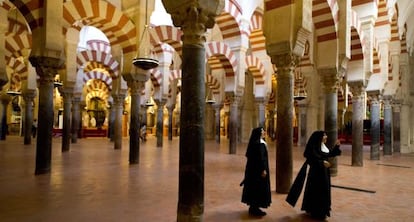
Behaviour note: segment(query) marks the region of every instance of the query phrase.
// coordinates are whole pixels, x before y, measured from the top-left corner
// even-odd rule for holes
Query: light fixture
[[[16,96],[21,95],[21,92],[13,90],[14,89],[9,89],[7,92],[8,95],[12,96]]]
[[[216,101],[214,99],[211,88],[208,86],[206,86],[207,92],[206,103],[209,104],[214,104]]]
[[[307,97],[307,93],[305,87],[305,79],[304,81],[303,75],[300,69],[295,72],[295,81],[294,94],[293,99],[299,101],[304,99]]]
[[[145,22],[144,30],[143,31],[139,45],[138,50],[137,57],[133,59],[133,62],[132,62],[135,66],[145,70],[153,69],[159,65],[159,61],[153,58],[150,42],[149,30],[149,26],[147,22],[148,12],[148,0],[146,0]]]

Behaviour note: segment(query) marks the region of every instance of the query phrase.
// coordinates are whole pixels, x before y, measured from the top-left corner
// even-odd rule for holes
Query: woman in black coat
[[[315,131],[308,140],[304,153],[306,160],[298,174],[290,190],[286,199],[287,202],[294,206],[301,192],[306,176],[307,167],[309,164],[309,171],[307,177],[303,200],[301,209],[305,211],[315,218],[323,220],[328,216],[330,216],[331,204],[331,183],[329,167],[331,167],[331,163],[327,159],[341,154],[339,139],[333,149],[328,149],[325,144],[327,140],[327,134],[323,131]]]
[[[267,149],[267,145],[264,140],[265,134],[264,128],[260,127],[252,130],[251,136],[249,142],[246,153],[247,161],[245,170],[244,181],[239,185],[243,185],[242,202],[250,206],[249,209],[249,214],[256,216],[263,216],[267,214],[259,208],[267,208],[271,203],[270,181],[269,174],[268,154]]]

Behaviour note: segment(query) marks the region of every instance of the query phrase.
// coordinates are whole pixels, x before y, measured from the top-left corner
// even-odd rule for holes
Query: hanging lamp
[[[144,30],[143,31],[139,45],[138,50],[137,57],[133,59],[133,64],[137,67],[146,70],[152,69],[158,66],[159,65],[159,61],[153,58],[152,50],[151,49],[149,31],[149,26],[147,22],[148,6],[148,0],[146,0],[145,22]]]
[[[295,85],[297,85],[298,86],[294,88],[294,100],[295,100],[299,101],[304,99],[307,97],[307,93],[305,87],[305,83],[304,79],[302,75],[303,75],[300,69],[295,74]]]

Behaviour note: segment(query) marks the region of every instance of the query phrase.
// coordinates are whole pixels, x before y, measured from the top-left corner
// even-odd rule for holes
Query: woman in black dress
[[[307,176],[302,205],[301,209],[305,211],[315,218],[323,220],[328,216],[330,216],[331,204],[331,184],[329,167],[331,167],[331,163],[327,159],[341,154],[339,139],[332,150],[328,149],[325,144],[327,140],[327,134],[323,131],[315,131],[308,140],[304,153],[306,160],[298,174],[290,190],[286,199],[287,202],[294,206],[301,192],[306,176],[307,167],[309,164],[309,171]]]
[[[264,128],[260,127],[253,129],[249,142],[246,153],[247,161],[245,170],[244,181],[239,185],[243,185],[242,202],[250,206],[249,209],[249,214],[255,216],[263,216],[267,214],[259,208],[267,208],[271,203],[270,181],[269,174],[268,154],[267,149],[267,145],[264,140],[265,134]]]

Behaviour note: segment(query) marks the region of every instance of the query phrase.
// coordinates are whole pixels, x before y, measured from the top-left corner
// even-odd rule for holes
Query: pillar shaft
[[[24,144],[31,144],[32,133],[33,117],[33,101],[35,97],[35,91],[33,90],[28,90],[24,92],[23,92],[22,96],[25,103],[25,110],[24,108],[25,116],[24,114],[25,120],[23,121],[24,123],[24,128],[23,126],[24,131],[23,136],[24,134]]]
[[[164,106],[166,104],[166,100],[162,100],[164,99],[160,100],[155,100],[157,105],[157,114],[156,129],[157,147],[162,147],[163,145],[163,126]]]
[[[11,97],[8,95],[4,93],[5,94],[0,94],[0,134],[0,140],[6,140],[7,130],[8,129],[7,122],[7,107],[11,100]]]
[[[371,142],[370,159],[373,160],[379,160],[380,158],[380,102],[378,96],[371,96],[370,118],[371,122],[370,135],[371,133]]]
[[[129,163],[131,164],[135,164],[139,163],[139,157],[140,143],[139,139],[140,131],[140,123],[139,119],[140,109],[140,95],[144,84],[142,82],[134,81],[135,82],[130,82],[128,83],[131,89],[131,103],[130,122],[129,133],[130,139],[129,143],[130,141]]]
[[[39,91],[38,122],[38,128],[36,150],[36,163],[35,174],[43,174],[50,173],[51,169],[52,138],[53,125],[54,115],[53,96],[54,86],[54,77],[57,72],[57,70],[60,66],[60,60],[52,58],[44,57],[31,57],[30,60],[32,64],[36,69],[37,74],[40,78],[39,79],[38,87]]]
[[[400,128],[401,108],[401,101],[394,101],[393,106],[392,123],[393,121],[392,127],[393,125],[393,151],[391,152],[395,153],[399,153],[401,152],[400,148],[401,144],[400,136],[401,126]]]
[[[325,131],[328,137],[326,145],[330,148],[333,148],[338,138],[338,125],[337,121],[338,117],[338,112],[337,89],[339,81],[339,77],[336,68],[329,68],[325,69],[319,70],[324,87],[325,97],[325,121],[324,125],[325,127]],[[336,176],[338,171],[337,164],[337,159],[338,158],[334,157],[329,159],[332,165],[329,169],[331,176]]]
[[[278,87],[276,96],[277,102],[276,149],[276,193],[288,193],[291,185],[293,162],[293,156],[292,152],[293,146],[293,85],[294,68],[297,63],[298,58],[289,53],[286,54],[278,55],[276,59],[272,59],[272,61],[276,61],[276,65],[278,69],[277,78]]]
[[[230,104],[229,131],[229,154],[236,154],[239,134],[238,127],[240,123],[239,112],[239,106],[241,98],[240,96],[237,96],[232,93],[231,92],[229,99],[230,97]]]
[[[114,101],[114,108],[115,108],[114,112],[113,131],[114,149],[122,149],[122,117],[123,113],[124,95],[113,95]]]
[[[65,88],[62,90],[63,100],[63,120],[62,141],[62,152],[66,152],[70,150],[71,132],[71,114],[72,106],[71,108],[72,103],[73,93],[73,89],[69,88]]]
[[[73,143],[77,143],[78,133],[79,128],[80,124],[80,97],[76,96],[75,96],[72,101],[72,115],[71,130],[72,128],[71,135],[71,142]]]
[[[384,97],[384,131],[383,129],[384,135],[383,154],[386,155],[391,155],[392,153],[392,145],[393,147],[392,140],[392,113],[391,98],[387,96],[388,97]]]
[[[167,108],[168,112],[168,140],[172,140],[173,136],[173,118],[174,110],[175,106],[173,104],[172,106],[168,106]]]
[[[220,129],[221,131],[220,122],[221,124],[220,117],[220,111],[222,107],[222,105],[220,104],[214,104],[213,106],[215,111],[214,116],[215,114],[215,137],[216,143],[220,144],[221,133]]]
[[[363,123],[365,114],[364,113],[364,97],[365,89],[363,81],[358,81],[354,82],[349,82],[350,90],[353,96],[352,99],[352,131],[351,129],[352,135],[352,166],[363,166]]]

